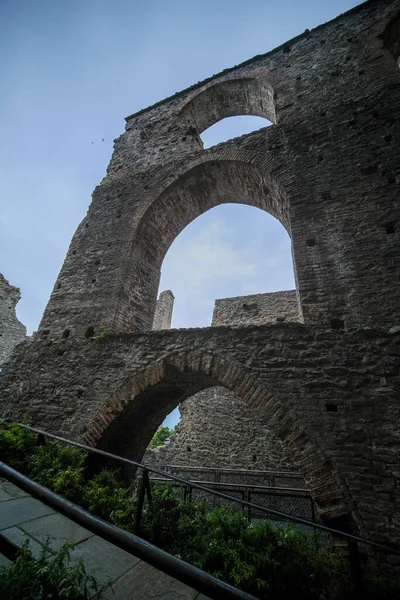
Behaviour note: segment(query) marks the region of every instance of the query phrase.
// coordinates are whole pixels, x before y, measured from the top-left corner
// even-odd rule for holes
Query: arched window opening
[[[172,438],[176,448],[178,436],[181,436],[181,448],[190,461],[189,466],[206,465],[209,460],[213,469],[225,469],[227,464],[242,466],[245,473],[267,467],[271,462],[283,476],[288,469],[302,479],[302,484],[296,486],[292,483],[272,481],[268,485],[279,487],[292,487],[305,488],[311,485],[310,491],[318,505],[327,513],[326,488],[338,491],[329,497],[333,510],[337,508],[341,490],[336,485],[335,471],[330,461],[324,459],[317,443],[309,437],[291,407],[294,400],[289,390],[289,397],[279,388],[279,396],[274,391],[276,380],[275,374],[261,379],[239,360],[233,362],[223,345],[206,349],[183,347],[178,351],[173,346],[157,360],[127,377],[99,412],[86,432],[84,440],[97,447],[140,462],[156,430],[175,407],[179,406],[182,414],[178,432]],[[192,411],[186,410],[189,426],[184,437],[183,406],[192,402]],[[307,461],[301,460],[303,448],[307,449]],[[103,418],[105,413],[112,415],[111,420]],[[315,463],[320,465],[315,479]],[[202,442],[204,432],[209,441]],[[230,436],[236,436],[235,446]],[[212,448],[207,447],[212,439]],[[329,473],[333,483],[329,484]],[[246,438],[249,444],[242,444]],[[152,462],[145,457],[144,462]]]
[[[236,116],[225,118],[217,122],[202,133],[200,137],[203,143],[204,149],[208,148],[231,139],[237,137],[250,133],[271,125],[271,122],[265,118],[256,116]]]
[[[248,245],[243,246],[243,214],[237,220],[236,239],[231,241],[232,249],[237,256],[236,264],[231,266],[224,250],[215,257],[214,243],[205,246],[202,239],[200,247],[194,248],[192,242],[185,258],[189,260],[189,250],[196,255],[191,258],[189,277],[176,271],[180,285],[198,274],[197,260],[212,252],[211,269],[215,272],[215,264],[219,265],[218,277],[225,281],[225,275],[221,270],[221,263],[227,262],[228,272],[237,278],[243,270],[256,271],[255,265],[241,269],[244,258],[248,253],[248,247],[255,238],[256,232],[265,237],[265,230],[259,232],[261,220],[266,212],[276,218],[289,233],[290,227],[288,197],[284,188],[271,174],[261,171],[258,165],[244,161],[236,150],[231,154],[229,147],[224,149],[222,158],[208,157],[188,169],[169,185],[149,206],[141,218],[134,237],[134,249],[133,256],[139,272],[147,276],[128,277],[126,298],[141,297],[141,310],[136,310],[136,303],[123,301],[119,308],[120,315],[132,330],[147,331],[152,330],[163,261],[170,247],[187,226],[211,209],[232,204],[239,204],[259,209],[260,218],[253,219],[253,228],[247,232]],[[237,291],[237,285],[234,294],[228,294],[223,290],[219,297],[267,291],[265,287],[249,290]],[[167,287],[176,298],[177,290],[163,280],[161,290]],[[217,224],[210,223],[203,237],[213,233]],[[260,268],[265,280],[265,268],[270,264],[266,258]],[[296,280],[300,277],[295,267]],[[267,252],[263,248],[261,258]],[[212,300],[210,304],[210,314],[213,306]],[[187,323],[177,326],[191,326]],[[285,241],[289,246],[289,237]],[[176,320],[172,326],[177,327]],[[133,295],[129,295],[128,288]]]
[[[278,220],[265,211],[255,207],[238,204],[224,204],[209,210],[189,224],[177,237],[170,247],[162,264],[160,290],[172,290],[175,301],[172,319],[172,328],[205,327],[212,325],[237,325],[275,323],[282,321],[299,321],[290,239],[285,229]],[[226,299],[215,302],[217,298]]]
[[[223,120],[230,117],[239,117],[239,121],[236,121],[236,125],[241,122],[245,116],[264,119],[264,125],[253,125],[248,129],[239,127],[236,133],[231,134],[225,140],[247,133],[263,126],[276,122],[275,106],[273,89],[267,80],[255,78],[244,78],[242,79],[229,79],[213,83],[208,87],[197,93],[183,106],[180,115],[181,121],[191,130],[195,131],[199,136],[214,125]],[[204,142],[208,137],[200,139]],[[205,147],[210,145],[207,140]],[[224,124],[222,128],[228,126]]]
[[[286,487],[306,489],[303,477],[285,451],[281,441],[268,427],[253,408],[249,407],[237,394],[223,386],[204,387],[204,389],[189,397],[180,404],[181,418],[178,431],[172,435],[163,443],[158,443],[159,439],[168,434],[171,430],[168,425],[174,417],[175,409],[157,430],[143,457],[142,462],[189,480],[205,481],[219,485],[248,485],[276,487],[275,507],[295,515],[313,519],[312,501],[309,497],[297,498],[291,503],[284,494],[280,497],[279,488]],[[268,503],[268,497],[262,497],[263,503]]]

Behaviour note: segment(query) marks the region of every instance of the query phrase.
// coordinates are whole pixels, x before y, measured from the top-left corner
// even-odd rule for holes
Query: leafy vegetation
[[[163,445],[170,440],[171,436],[177,432],[177,424],[173,429],[169,429],[169,428],[165,426],[163,427],[159,427],[155,433],[149,445],[149,448],[153,449],[159,446]]]
[[[250,524],[244,512],[223,508],[209,509],[204,502],[189,502],[183,499],[181,488],[152,483],[152,504],[145,502],[141,523],[141,534],[143,538],[194,565],[262,599],[304,598],[330,600],[346,600],[354,597],[347,560],[341,552],[322,548],[320,537],[302,533],[292,527],[280,527],[267,521]],[[133,532],[136,503],[136,484],[128,485],[119,469],[106,469],[87,480],[85,473],[87,455],[82,451],[54,442],[36,447],[36,436],[17,427],[0,422],[0,458],[37,481],[118,526]],[[386,579],[377,567],[369,566],[366,570],[367,585],[363,598],[372,600],[394,600],[400,597],[400,581]]]
[[[87,574],[83,563],[81,559],[73,565],[70,561],[70,550],[74,548],[69,543],[65,545],[53,556],[49,547],[45,545],[39,557],[34,561],[27,540],[22,547],[16,561],[10,566],[0,567],[0,598],[10,600],[87,600],[91,599],[100,600],[103,596],[104,587],[99,587],[95,579]]]

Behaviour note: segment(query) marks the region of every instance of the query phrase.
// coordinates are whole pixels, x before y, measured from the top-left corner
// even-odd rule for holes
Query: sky
[[[101,181],[112,152],[113,141],[124,129],[124,117],[219,71],[270,50],[306,29],[310,29],[355,6],[359,2],[350,0],[249,0],[245,3],[234,0],[154,0],[150,3],[137,0],[1,0],[0,5],[0,70],[2,92],[0,96],[0,270],[11,283],[21,288],[22,298],[17,307],[17,314],[30,333],[36,329],[75,230],[87,210],[94,187]],[[267,213],[242,205],[225,205],[213,209],[188,226],[173,244],[164,261],[160,289],[171,289],[175,296],[173,327],[205,326],[210,323],[214,298],[292,288],[294,284],[289,240],[282,226]],[[254,117],[238,117],[221,121],[202,135],[207,147],[267,124]]]
[[[151,0],[0,0],[0,132],[0,270],[9,281],[21,289],[22,298],[17,306],[17,314],[30,333],[36,329],[75,230],[87,211],[93,189],[102,179],[111,156],[114,139],[124,131],[125,117],[215,73],[270,50],[294,36],[331,19],[358,4],[358,0],[246,0]],[[207,326],[211,321],[214,300],[218,298],[294,288],[289,236],[273,217],[255,208],[234,204],[217,207],[204,214],[186,228],[172,245],[164,261],[160,289],[171,289],[175,296],[173,327]],[[216,124],[202,135],[206,147],[267,124],[254,117],[235,117]]]
[[[21,288],[22,297],[17,307],[17,314],[30,333],[36,330],[74,232],[87,210],[93,188],[101,181],[112,152],[113,141],[124,129],[124,117],[213,74],[271,49],[305,30],[316,26],[355,6],[359,2],[348,0],[247,0],[195,0],[56,0],[1,0],[0,5],[0,71],[2,93],[0,97],[0,270],[11,283]],[[171,289],[175,296],[173,327],[207,326],[210,322],[215,298],[293,288],[293,270],[288,236],[283,228],[273,217],[257,209],[241,205],[224,205],[209,211],[187,227],[172,245],[164,261],[160,289]],[[238,117],[219,122],[202,135],[207,147],[267,124],[254,117]]]

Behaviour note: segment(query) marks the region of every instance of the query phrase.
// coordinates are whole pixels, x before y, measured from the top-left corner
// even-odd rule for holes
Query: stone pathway
[[[72,562],[82,556],[87,572],[91,572],[100,584],[110,582],[111,584],[105,595],[107,600],[142,600],[153,599],[176,600],[208,600],[204,595],[159,571],[148,564],[97,536],[27,494],[9,482],[0,480],[0,533],[19,547],[28,535],[34,557],[39,555],[43,544],[50,537],[51,548],[57,550],[67,541],[74,543],[75,547],[71,554]],[[0,566],[11,562],[0,553]]]

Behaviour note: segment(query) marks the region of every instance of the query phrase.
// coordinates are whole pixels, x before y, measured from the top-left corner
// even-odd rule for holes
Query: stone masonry
[[[282,322],[300,322],[299,306],[296,291],[294,290],[289,290],[270,293],[251,295],[247,296],[221,299],[216,300],[212,320],[212,326],[227,325],[237,325],[241,326],[251,324],[264,324]]]
[[[276,470],[294,467],[285,454],[281,443],[250,408],[232,391],[223,387],[211,387],[200,392],[189,398],[179,405],[180,419],[177,431],[165,445],[154,449],[147,448],[141,461],[160,467],[169,465],[256,470]],[[299,320],[297,299],[295,290],[216,300],[213,315],[212,326],[225,325],[245,325]]]
[[[171,330],[138,334],[111,334],[104,337],[62,337],[55,339],[45,335],[40,340],[18,344],[13,356],[16,367],[8,364],[2,371],[0,380],[3,415],[18,419],[26,412],[43,428],[133,458],[140,458],[157,428],[174,407],[199,391],[214,386],[226,387],[239,396],[282,444],[285,453],[303,476],[324,521],[339,524],[351,518],[358,530],[376,540],[398,542],[400,538],[396,520],[400,510],[398,458],[400,445],[400,432],[397,424],[400,418],[400,328],[396,327],[388,331],[363,328],[339,330],[289,323],[238,328],[220,327],[185,330]]]
[[[223,387],[212,387],[199,392],[179,405],[181,417],[177,431],[166,444],[154,449],[147,449],[142,461],[159,467],[170,465],[255,470],[285,469],[293,467],[285,455],[280,441],[265,427],[265,423],[233,392]]]
[[[27,410],[34,424],[136,458],[141,457],[157,427],[177,404],[208,387],[224,386],[239,396],[282,444],[285,454],[304,477],[324,522],[355,530],[377,541],[400,544],[400,495],[399,491],[400,417],[400,250],[399,246],[400,120],[400,17],[398,0],[369,0],[347,13],[272,50],[214,76],[127,118],[126,131],[118,138],[106,176],[94,192],[90,208],[74,236],[34,340],[20,343],[0,374],[1,413],[18,420]],[[257,206],[279,219],[290,235],[301,323],[214,327],[198,330],[152,331],[162,261],[172,242],[188,223],[211,208],[230,201]],[[224,117],[247,114],[263,116],[273,123],[270,127],[203,150],[200,133]]]
[[[0,368],[10,355],[15,345],[22,341],[26,335],[26,327],[17,319],[16,312],[16,305],[20,298],[20,289],[11,285],[0,272]]]
[[[170,289],[165,291],[161,292],[156,304],[155,312],[152,329],[157,330],[169,329],[171,325],[172,315],[173,311],[174,297]]]

